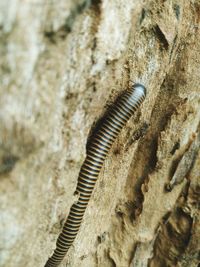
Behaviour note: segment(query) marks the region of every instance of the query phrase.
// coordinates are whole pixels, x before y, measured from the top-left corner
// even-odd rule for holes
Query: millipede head
[[[135,83],[132,88],[132,89],[138,93],[138,95],[140,95],[144,97],[146,96],[146,92],[147,92],[146,88],[141,84],[139,83]]]

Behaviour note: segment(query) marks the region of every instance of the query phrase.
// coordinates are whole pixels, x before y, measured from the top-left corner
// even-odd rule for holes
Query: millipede
[[[88,203],[94,188],[96,182],[105,159],[113,143],[121,130],[143,101],[146,95],[146,88],[142,84],[136,83],[129,89],[124,92],[116,101],[103,119],[101,124],[91,137],[89,144],[87,148],[85,161],[83,163],[79,174],[77,187],[75,192],[78,196],[77,202],[72,205],[68,216],[64,224],[62,231],[57,239],[56,246],[52,256],[47,261],[44,267],[57,267],[62,261],[77,235]]]

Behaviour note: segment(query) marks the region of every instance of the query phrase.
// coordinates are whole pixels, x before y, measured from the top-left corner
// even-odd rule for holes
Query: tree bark
[[[87,141],[99,120],[103,117],[108,107],[119,94],[136,82],[144,84],[147,89],[147,96],[141,107],[123,129],[113,146],[106,160],[89,203],[78,235],[61,266],[86,267],[195,267],[199,266],[200,234],[200,213],[199,209],[200,185],[200,91],[199,77],[200,73],[200,0],[77,0],[45,1],[1,0],[0,5],[0,138],[0,245],[1,249],[0,266],[13,267],[24,267],[43,266],[55,247],[56,240],[71,206],[76,199],[74,193],[80,168],[85,158]]]

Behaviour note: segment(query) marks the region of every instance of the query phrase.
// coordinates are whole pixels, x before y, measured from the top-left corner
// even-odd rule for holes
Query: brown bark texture
[[[60,266],[77,267],[197,267],[200,260],[200,91],[200,0],[48,0],[0,0],[0,7],[0,262],[1,267],[42,267],[55,248],[56,240],[71,206],[76,199],[74,193],[80,168],[86,155],[86,143],[96,124],[116,97],[135,82],[143,83],[147,89],[147,96],[141,107],[122,130],[107,157],[87,208],[81,228],[73,245]]]

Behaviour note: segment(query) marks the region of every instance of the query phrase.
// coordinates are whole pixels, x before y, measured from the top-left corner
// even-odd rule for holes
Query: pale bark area
[[[57,237],[62,227],[62,223],[75,199],[74,195],[78,174],[85,155],[87,139],[98,119],[102,117],[108,105],[122,92],[134,82],[144,83],[148,91],[147,96],[141,108],[128,123],[116,141],[105,162],[86,212],[82,226],[73,246],[61,266],[86,267],[168,267],[198,267],[200,243],[200,215],[199,208],[200,186],[200,130],[199,126],[200,110],[200,0],[101,0],[67,0],[56,1],[34,0],[0,0],[0,196],[0,266],[13,267],[43,267],[54,248]],[[171,191],[165,191],[171,181]]]

